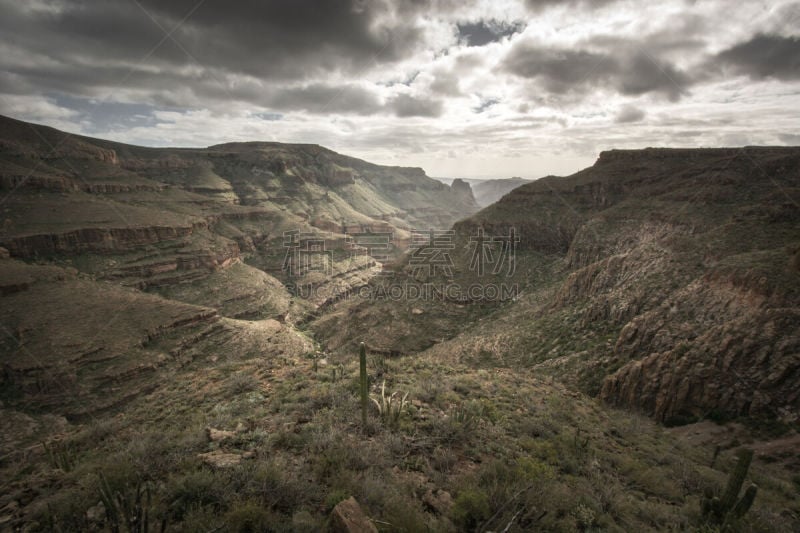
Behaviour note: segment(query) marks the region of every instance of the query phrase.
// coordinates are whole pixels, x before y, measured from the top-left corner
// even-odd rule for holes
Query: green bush
[[[209,506],[216,509],[222,504],[218,488],[221,483],[211,471],[204,469],[188,473],[171,481],[166,490],[171,514],[175,520],[182,520],[187,513],[192,509]]]
[[[268,532],[274,530],[276,524],[280,523],[279,518],[256,502],[246,501],[234,505],[225,515],[226,530],[235,533],[255,533]]]
[[[348,492],[342,489],[332,489],[327,495],[325,499],[325,506],[326,512],[330,512],[338,503],[345,500],[349,498],[350,496]]]
[[[231,394],[236,395],[242,394],[256,390],[259,385],[258,379],[250,373],[245,371],[241,371],[233,374],[226,380],[226,388]]]
[[[472,530],[476,528],[489,518],[491,514],[489,500],[488,496],[482,491],[474,488],[466,488],[459,493],[455,500],[451,513],[451,519],[461,530]]]

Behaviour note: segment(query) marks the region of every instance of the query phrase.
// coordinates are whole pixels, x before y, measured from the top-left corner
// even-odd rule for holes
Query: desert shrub
[[[480,383],[473,378],[468,376],[460,376],[452,386],[452,390],[456,393],[462,396],[468,396],[473,393],[480,391],[481,387]]]
[[[266,463],[256,464],[253,468],[246,483],[244,490],[249,496],[261,502],[265,507],[287,513],[296,508],[305,501],[306,496],[303,484],[290,474],[288,465],[278,459]]]
[[[552,467],[542,462],[529,457],[522,457],[517,460],[514,471],[514,477],[521,482],[534,483],[540,483],[552,479],[555,475]]]
[[[338,489],[333,489],[326,495],[325,500],[325,508],[326,512],[330,512],[338,503],[347,499],[350,497],[350,493],[345,490],[337,488]]]
[[[172,532],[187,533],[195,533],[199,531],[223,531],[225,526],[225,516],[218,513],[220,512],[210,507],[193,506],[187,510],[181,522],[170,522],[168,531]]]
[[[293,428],[276,433],[271,439],[271,446],[279,449],[300,452],[307,448],[310,439],[309,435],[302,432],[295,431]]]
[[[478,472],[478,485],[484,492],[487,495],[489,503],[493,511],[495,511],[506,505],[513,494],[524,488],[528,484],[525,479],[520,479],[518,468],[515,466],[511,467],[501,460],[493,460],[482,465]]]
[[[100,473],[105,481],[103,483],[112,491],[123,491],[130,485],[134,485],[143,478],[143,474],[136,466],[128,453],[119,452],[108,456],[102,461],[96,465],[96,474],[90,487],[91,492],[99,493],[101,486],[101,482]]]
[[[242,394],[256,390],[259,385],[258,379],[251,373],[247,371],[240,371],[232,374],[226,381],[225,388],[230,394],[237,395]]]
[[[367,462],[362,452],[364,451],[362,447],[350,445],[343,442],[331,442],[315,455],[313,463],[313,470],[318,479],[327,479],[335,476],[338,472],[343,470],[353,472],[358,472],[367,469],[371,464]]]
[[[198,432],[189,436],[185,436],[179,431],[168,428],[162,431],[157,430],[144,432],[129,442],[125,448],[126,459],[137,472],[139,476],[148,479],[155,479],[163,476],[168,472],[175,470],[190,452],[202,449],[205,445],[205,436]]]
[[[436,470],[444,473],[448,472],[457,464],[458,456],[448,447],[436,447],[432,453],[430,461],[431,466]]]
[[[218,509],[222,503],[222,499],[219,493],[220,480],[210,471],[206,469],[202,469],[179,476],[170,480],[166,488],[166,497],[172,517],[178,521],[183,520],[189,511],[196,508],[209,506],[213,509]]]
[[[458,526],[461,530],[474,530],[491,516],[489,500],[488,496],[481,490],[474,488],[466,488],[461,490],[455,499],[453,507],[451,511],[451,518],[454,524]]]
[[[281,522],[280,518],[269,511],[256,502],[248,501],[234,504],[231,508],[224,516],[224,521],[226,525],[226,530],[235,533],[254,533],[269,532],[274,530],[277,524]]]
[[[463,442],[468,441],[475,435],[475,431],[483,420],[483,405],[479,402],[471,401],[457,404],[451,407],[445,417],[441,419],[435,429],[435,435],[439,438],[446,442]]]
[[[431,531],[428,522],[428,518],[425,513],[420,502],[410,497],[401,497],[395,496],[384,501],[384,507],[379,520],[394,531]]]
[[[90,523],[86,513],[92,499],[87,492],[76,487],[69,491],[63,491],[50,498],[46,504],[39,511],[34,513],[32,523],[28,525],[32,531],[50,532],[71,531],[86,531],[90,529]]]
[[[379,379],[383,377],[390,372],[390,364],[388,360],[383,355],[378,354],[370,356],[368,360],[369,366],[375,379]]]
[[[107,439],[118,433],[120,429],[120,422],[115,418],[104,418],[106,419],[93,420],[86,428],[73,438],[73,441],[77,447],[82,448],[96,447],[102,443]]]
[[[575,519],[577,528],[581,531],[585,531],[590,529],[596,525],[596,511],[587,505],[580,502],[571,512]]]
[[[291,531],[294,533],[315,533],[324,530],[323,523],[320,519],[311,514],[308,510],[303,509],[293,513],[291,521]]]
[[[414,390],[414,397],[418,398],[421,402],[431,405],[437,405],[441,395],[444,390],[441,379],[433,378],[424,378],[419,380],[417,385]]]

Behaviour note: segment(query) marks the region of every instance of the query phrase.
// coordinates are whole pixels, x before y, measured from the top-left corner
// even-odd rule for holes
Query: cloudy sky
[[[566,174],[592,163],[600,150],[614,147],[800,145],[800,1],[667,0],[644,2],[620,0],[172,0],[0,0],[0,114],[51,125],[68,131],[150,146],[202,146],[236,140],[263,140],[316,143],[378,163],[422,166],[432,176],[497,177]]]

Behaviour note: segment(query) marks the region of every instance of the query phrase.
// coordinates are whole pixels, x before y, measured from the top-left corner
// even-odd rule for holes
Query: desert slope
[[[578,379],[608,402],[641,410],[660,419],[690,419],[713,413],[726,416],[765,415],[794,418],[800,407],[800,278],[798,262],[800,246],[800,148],[749,147],[742,149],[655,149],[603,152],[595,165],[568,178],[546,178],[518,188],[502,200],[455,226],[458,233],[465,237],[481,227],[501,232],[513,225],[520,231],[520,249],[545,253],[561,262],[549,295],[535,306],[535,319],[511,342],[521,351],[527,336],[562,336],[561,329],[574,327],[573,336],[589,336],[579,347],[560,344],[547,353],[534,349],[525,356],[545,367],[584,376]],[[600,381],[589,379],[600,371]]]

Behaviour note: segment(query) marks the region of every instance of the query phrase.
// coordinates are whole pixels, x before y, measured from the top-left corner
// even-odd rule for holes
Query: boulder
[[[334,508],[331,515],[331,528],[334,533],[377,533],[377,529],[374,525],[363,512],[355,498],[351,497],[346,500],[339,502]]]
[[[223,440],[229,438],[235,437],[236,433],[233,431],[221,430],[210,427],[206,428],[207,436],[210,441],[215,442]]]

